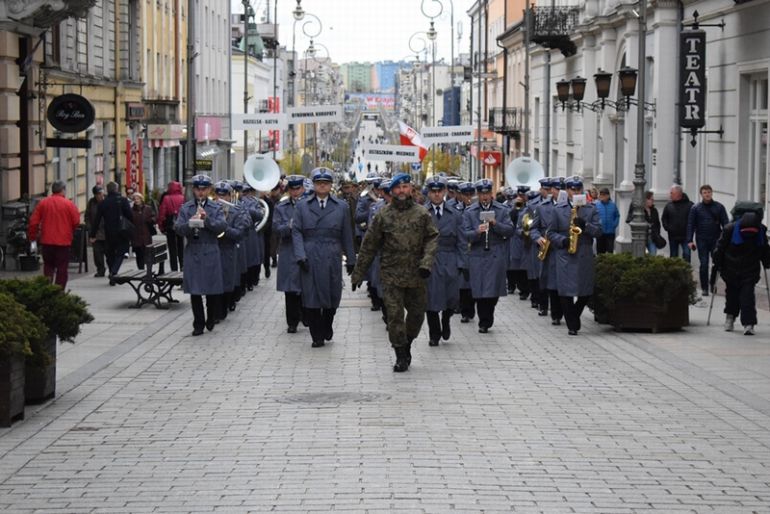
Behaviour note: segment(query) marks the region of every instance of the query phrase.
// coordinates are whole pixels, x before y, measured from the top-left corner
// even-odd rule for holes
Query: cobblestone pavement
[[[240,303],[237,313],[202,337],[190,338],[191,316],[187,299],[167,311],[126,309],[132,294],[128,287],[106,287],[103,281],[89,277],[71,281],[71,288],[91,301],[96,317],[75,347],[62,347],[57,400],[27,411],[27,419],[0,431],[0,508],[13,512],[260,512],[264,511],[537,512],[770,512],[770,314],[762,312],[757,337],[722,333],[721,297],[714,309],[715,326],[705,327],[706,308],[691,307],[692,326],[680,334],[618,334],[585,318],[581,338],[566,337],[566,327],[552,327],[516,297],[502,299],[493,331],[481,337],[473,324],[454,323],[451,341],[429,349],[426,335],[417,343],[410,372],[395,375],[383,323],[359,293],[346,292],[336,321],[334,343],[312,350],[307,328],[294,335],[285,334],[282,298],[274,290],[274,280],[263,283]]]

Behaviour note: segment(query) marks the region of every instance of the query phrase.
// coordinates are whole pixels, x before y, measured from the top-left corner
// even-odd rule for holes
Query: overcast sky
[[[322,32],[315,40],[326,46],[333,61],[338,63],[358,61],[399,60],[414,56],[408,45],[410,36],[415,32],[428,30],[430,21],[421,12],[421,0],[302,0],[303,10],[319,16],[323,26]],[[469,18],[466,13],[474,0],[454,0],[455,56],[469,51]],[[448,62],[450,55],[450,0],[441,0],[444,5],[444,12],[436,21],[435,27],[438,33],[437,46],[437,60],[443,56]],[[296,0],[278,0],[279,41],[291,50],[293,21],[292,12],[296,6]],[[310,40],[301,33],[304,20],[296,24],[296,48],[298,53],[307,48]],[[264,16],[267,0],[251,0],[259,19]],[[433,0],[425,0],[425,11],[432,15],[438,11],[438,4]],[[243,13],[243,6],[240,0],[232,0],[232,13]],[[317,25],[307,25],[308,33],[317,32]],[[412,43],[415,49],[422,48],[416,36]],[[462,39],[458,42],[458,25],[462,25]],[[270,9],[272,13],[274,0],[270,0]]]

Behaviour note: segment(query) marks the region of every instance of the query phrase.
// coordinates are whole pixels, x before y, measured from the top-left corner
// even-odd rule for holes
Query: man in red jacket
[[[28,237],[31,242],[39,240],[44,264],[44,275],[61,287],[65,289],[68,278],[68,266],[74,229],[80,224],[80,214],[76,206],[64,196],[65,183],[61,181],[55,181],[51,188],[52,195],[43,199],[37,206],[33,212],[28,224]]]

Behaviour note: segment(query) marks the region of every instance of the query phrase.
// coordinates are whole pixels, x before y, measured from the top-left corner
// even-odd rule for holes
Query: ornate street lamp
[[[572,90],[572,94],[573,98],[576,102],[582,102],[585,92],[585,88],[587,80],[579,76],[577,76],[570,81]]]
[[[299,21],[303,19],[305,14],[305,12],[302,7],[301,4],[301,0],[297,0],[297,5],[293,11],[292,13],[295,20],[295,21]]]

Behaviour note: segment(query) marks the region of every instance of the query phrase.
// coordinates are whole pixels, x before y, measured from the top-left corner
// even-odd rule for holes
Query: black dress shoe
[[[103,277],[105,276],[105,272],[103,270],[102,272],[98,272],[93,276],[98,278]]]
[[[443,340],[448,341],[451,335],[451,327],[449,323],[449,320],[446,320],[443,325],[442,330],[442,336]]]
[[[271,271],[269,266],[266,266],[264,267],[265,271],[265,276],[266,278],[270,278],[271,274]]]
[[[568,333],[568,335],[573,336],[577,336],[578,334],[577,330],[569,330]]]
[[[479,327],[478,332],[484,334],[488,333],[488,330],[490,330],[486,327]]]
[[[204,332],[205,331],[201,328],[195,328],[192,333],[192,336],[199,336],[203,334]]]
[[[287,333],[291,333],[292,334],[297,332],[297,327],[295,326],[289,326],[287,329]]]
[[[253,291],[253,286],[249,285],[246,289],[249,291]]]
[[[271,265],[272,268],[277,268],[277,261],[274,259],[273,258]]]
[[[540,316],[547,316],[548,314],[548,310],[544,309],[540,310],[538,312],[539,317]]]
[[[463,316],[460,321],[462,322],[460,323],[468,323],[472,320],[469,317]]]
[[[552,325],[557,326],[561,323],[559,319],[553,319],[551,323]]]
[[[370,311],[374,312],[379,311],[380,311],[380,307],[378,306],[373,305],[370,307]]]
[[[311,347],[316,348],[325,346],[325,345],[324,341],[313,341],[311,345]]]
[[[531,303],[531,308],[540,310],[540,307],[538,303]]]
[[[429,342],[429,346],[433,347],[438,346],[439,346],[439,340],[437,339],[430,339]]]
[[[206,326],[207,330],[212,331],[213,331],[215,325],[217,321],[212,319],[206,321]]]
[[[330,328],[327,333],[326,332],[325,339],[326,341],[330,341],[333,339],[333,335],[334,335],[333,329]]]
[[[229,306],[228,309],[230,312],[234,312],[236,310],[236,306],[237,305],[233,304]]]

